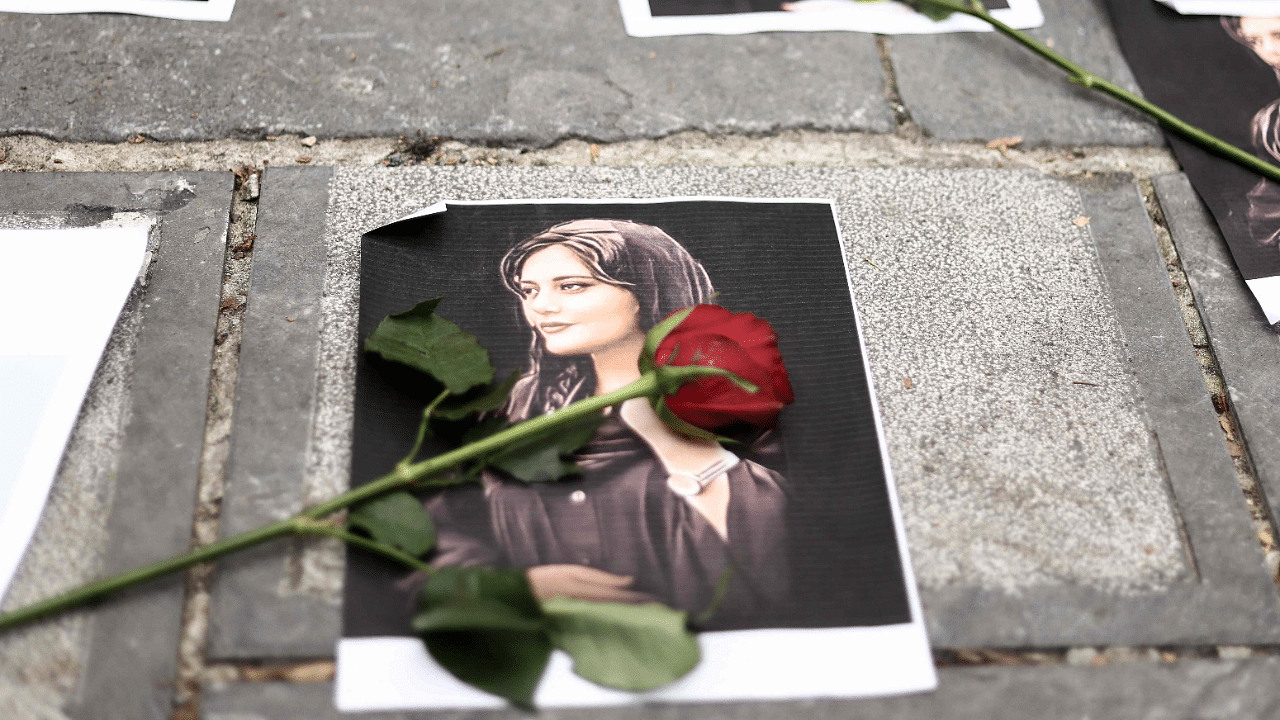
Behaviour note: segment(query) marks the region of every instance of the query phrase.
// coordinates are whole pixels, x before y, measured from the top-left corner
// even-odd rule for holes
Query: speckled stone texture
[[[322,392],[350,404],[359,234],[437,200],[533,197],[642,197],[687,195],[826,197],[836,190],[841,222],[918,579],[925,588],[957,583],[1009,589],[1047,583],[1145,587],[1169,582],[1187,571],[1167,488],[1146,426],[1088,233],[1072,222],[1083,213],[1076,191],[1060,181],[1023,173],[897,170],[845,171],[684,169],[466,172],[432,169],[338,169],[331,188],[331,270],[326,301],[326,359],[341,360]],[[335,427],[323,436],[346,439]]]
[[[1277,640],[1276,604],[1234,475],[1140,197],[1125,176],[1079,186],[1033,173],[990,170],[882,170],[763,168],[339,168],[332,170],[324,236],[329,260],[321,307],[311,439],[290,451],[307,457],[301,481],[267,486],[254,477],[254,502],[273,497],[283,511],[339,492],[346,487],[349,463],[360,235],[441,199],[658,197],[662,196],[831,197],[838,210],[910,545],[934,642],[947,646],[1252,642]],[[311,545],[291,561],[288,581],[251,591],[297,619],[313,611],[312,628],[333,628],[341,582],[341,549]],[[214,644],[229,656],[308,657],[285,629],[261,628],[249,643],[222,640],[244,636],[256,620],[214,607],[227,633]],[[263,208],[298,200],[273,200],[270,183],[263,187]],[[227,508],[235,505],[235,477],[229,479]]]
[[[367,2],[258,0],[238,3],[229,23],[185,22],[118,15],[53,16],[0,14],[0,96],[7,98],[0,134],[30,132],[65,140],[123,141],[136,132],[161,140],[201,140],[298,132],[326,137],[426,135],[489,143],[544,145],[569,138],[611,141],[697,129],[712,132],[761,132],[800,128],[886,132],[893,128],[893,116],[883,97],[883,76],[873,36],[847,33],[776,33],[737,37],[631,38],[625,35],[616,0],[469,0],[465,3],[374,0]]]

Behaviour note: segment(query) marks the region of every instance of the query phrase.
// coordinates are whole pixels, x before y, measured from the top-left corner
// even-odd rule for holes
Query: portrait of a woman
[[[628,602],[660,601],[696,616],[716,604],[709,626],[736,627],[779,606],[789,596],[785,517],[787,501],[786,480],[777,472],[753,460],[747,444],[742,458],[715,442],[681,436],[666,426],[643,397],[615,407],[577,458],[582,475],[559,482],[524,483],[490,471],[481,488],[448,489],[427,504],[439,531],[437,565],[524,567],[536,596]],[[559,223],[513,245],[500,262],[500,280],[519,310],[530,339],[526,369],[502,411],[508,420],[518,421],[553,411],[581,398],[613,391],[640,377],[638,362],[646,331],[672,312],[708,300],[714,291],[706,270],[677,241],[655,226],[625,220],[587,219]],[[728,576],[728,591],[715,603],[717,581]],[[752,440],[767,444],[768,433]]]

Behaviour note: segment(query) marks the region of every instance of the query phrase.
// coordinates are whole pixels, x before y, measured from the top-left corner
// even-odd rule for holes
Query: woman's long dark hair
[[[673,311],[705,301],[713,292],[710,280],[704,269],[680,244],[658,227],[624,220],[584,219],[561,223],[522,241],[508,251],[501,262],[502,279],[509,290],[523,298],[519,282],[524,263],[531,254],[553,245],[563,245],[574,253],[599,281],[631,290],[638,302],[640,330],[646,332]],[[595,388],[594,370],[589,356],[557,356],[547,353],[542,338],[535,329],[531,328],[529,370],[516,384],[505,409],[508,419],[516,421],[550,412],[591,394]]]

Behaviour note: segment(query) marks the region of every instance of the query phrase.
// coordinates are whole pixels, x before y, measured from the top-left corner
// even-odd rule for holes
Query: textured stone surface
[[[539,716],[556,720],[599,718],[614,720],[710,718],[733,720],[777,720],[800,717],[816,720],[1011,720],[1131,720],[1135,718],[1198,720],[1260,719],[1280,716],[1280,660],[1273,657],[1219,662],[1191,659],[1175,663],[1133,662],[1101,667],[1056,666],[1022,667],[944,668],[939,671],[939,689],[934,693],[898,698],[761,703],[718,703],[672,706],[650,705],[604,709],[544,710]],[[278,682],[208,688],[203,703],[203,720],[338,720],[345,716],[332,709],[332,684],[287,685]],[[371,720],[404,720],[461,716],[442,713],[386,713],[359,716]],[[465,713],[465,718],[517,718],[526,716],[515,710]]]
[[[1271,327],[1237,270],[1220,233],[1184,174],[1159,175],[1153,182],[1206,328],[1213,351],[1223,374],[1231,401],[1241,426],[1249,455],[1269,503],[1273,519],[1280,516],[1280,335]]]
[[[994,171],[734,169],[367,169],[339,169],[333,175],[325,234],[329,252],[313,437],[293,452],[309,454],[301,495],[317,499],[344,487],[348,463],[360,234],[440,199],[702,195],[831,197],[837,201],[913,555],[935,644],[949,646],[1262,641],[1278,638],[1275,602],[1221,436],[1211,432],[1215,422],[1138,194],[1122,177],[1083,188],[1036,174]],[[315,549],[301,554],[306,584],[338,590],[340,555]],[[289,639],[266,628],[250,647],[295,654]],[[1189,502],[1180,511],[1171,504],[1171,494]],[[1204,559],[1199,575],[1189,558]],[[1092,215],[1086,228],[1074,221]]]
[[[1063,72],[998,33],[893,37],[891,53],[902,100],[915,121],[932,136],[946,140],[986,140],[1020,135],[1026,145],[1068,145],[1091,144],[1138,145],[1163,143],[1157,125],[1097,93],[1069,83]],[[1090,71],[1135,92],[1138,88],[1119,50],[1104,10],[1093,0],[1039,0],[1046,17],[1044,26],[1027,32]]]
[[[882,95],[883,77],[873,37],[842,33],[767,34],[739,37],[628,38],[625,34],[615,0],[578,0],[550,3],[533,0],[474,0],[465,4],[388,0],[354,3],[326,0],[304,3],[269,0],[238,3],[230,23],[183,22],[117,15],[43,16],[0,14],[0,94],[8,99],[0,133],[31,132],[61,139],[121,141],[137,132],[159,139],[206,139],[298,132],[326,137],[414,134],[491,142],[544,145],[570,137],[606,140],[657,136],[689,128],[720,132],[762,132],[790,128],[888,131],[894,122]]]
[[[5,211],[59,216],[68,225],[90,225],[126,212],[156,218],[154,256],[144,293],[133,298],[116,330],[52,492],[54,503],[44,518],[9,602],[32,599],[99,573],[115,573],[186,550],[190,543],[194,495],[203,437],[209,370],[230,201],[231,177],[228,173],[111,174],[75,175],[0,174],[0,191]],[[3,641],[34,652],[33,663],[5,678],[5,693],[20,710],[51,716],[64,711],[82,718],[167,718],[171,711],[183,590],[182,576],[174,576],[122,594],[90,614],[72,616],[20,632]],[[48,639],[44,649],[25,646]],[[67,575],[55,568],[67,561]]]

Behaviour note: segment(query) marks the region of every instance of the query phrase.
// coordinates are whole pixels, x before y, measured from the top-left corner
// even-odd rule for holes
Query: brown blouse
[[[703,516],[667,487],[664,467],[647,445],[617,418],[609,418],[577,459],[583,472],[580,478],[548,483],[525,483],[488,475],[482,492],[475,486],[447,490],[427,505],[440,532],[435,565],[532,567],[553,564],[583,565],[634,578],[633,589],[696,616],[711,606],[717,581],[732,561],[729,590],[705,628],[745,627],[786,600],[788,581],[784,520],[786,501],[782,476],[748,459],[729,470],[730,494],[725,542]]]

